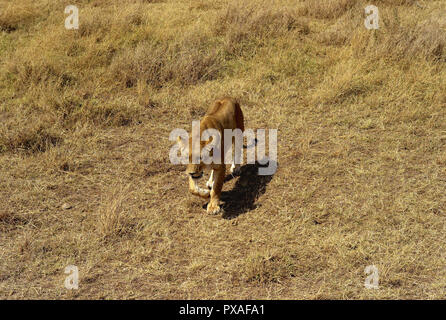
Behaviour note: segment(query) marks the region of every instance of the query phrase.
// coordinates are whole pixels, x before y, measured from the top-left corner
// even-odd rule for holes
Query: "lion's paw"
[[[210,214],[214,215],[218,214],[221,210],[220,206],[217,204],[210,202],[207,206],[207,213]]]

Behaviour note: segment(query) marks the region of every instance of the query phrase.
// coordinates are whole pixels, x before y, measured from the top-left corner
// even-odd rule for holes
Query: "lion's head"
[[[188,162],[186,170],[186,174],[192,179],[197,180],[203,177],[203,173],[204,169],[208,167],[213,159],[214,152],[219,145],[220,141],[220,136],[216,137],[217,130],[213,129],[213,132],[207,131],[203,136],[204,128],[202,131],[200,127],[200,137],[207,137],[210,139],[203,141],[199,140],[199,149],[193,150],[192,140],[191,136],[187,141],[178,136],[178,142],[182,150],[183,154],[187,148],[188,152]],[[208,158],[203,158],[204,155],[208,155]]]

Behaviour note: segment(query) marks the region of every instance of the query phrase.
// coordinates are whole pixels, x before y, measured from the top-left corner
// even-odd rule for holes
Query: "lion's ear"
[[[185,141],[180,137],[182,136],[178,136],[177,140],[179,145],[181,149],[185,149],[186,145]]]

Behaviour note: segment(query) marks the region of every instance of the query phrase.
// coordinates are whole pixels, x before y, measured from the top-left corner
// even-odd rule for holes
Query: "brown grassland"
[[[446,1],[400,0],[284,0],[278,1],[186,0],[75,0],[0,0],[0,299],[94,299],[139,298],[150,299],[419,299],[446,298]],[[172,165],[169,160],[169,132],[175,128],[190,129],[192,120],[201,117],[210,103],[226,94],[238,98],[241,104],[248,128],[278,128],[278,170],[272,177],[255,176],[253,166],[244,166],[242,175],[225,182],[222,197],[224,215],[209,216],[203,207],[207,201],[189,195],[183,166]],[[380,30],[367,30],[364,25],[366,5],[375,4],[380,10]],[[77,265],[80,273],[79,290],[66,290],[64,284],[66,265]],[[64,8],[71,3],[79,7],[79,30],[66,30]],[[373,264],[379,269],[379,290],[364,288],[364,268]]]

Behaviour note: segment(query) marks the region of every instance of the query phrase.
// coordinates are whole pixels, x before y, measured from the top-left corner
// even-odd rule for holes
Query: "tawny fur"
[[[220,197],[225,175],[226,168],[224,162],[224,152],[221,152],[221,164],[211,164],[207,166],[203,163],[197,164],[192,164],[192,151],[189,154],[189,162],[186,171],[189,177],[189,191],[193,194],[205,198],[211,198],[206,211],[211,214],[216,214],[220,212]],[[224,141],[224,129],[240,129],[243,133],[244,129],[244,120],[242,111],[238,102],[234,98],[226,97],[216,101],[207,111],[200,123],[200,138],[203,131],[207,129],[215,129],[220,132],[221,140],[221,148],[223,151]],[[208,182],[208,186],[212,186],[210,191],[198,187],[197,181],[191,177],[191,174],[198,174],[204,171],[204,167],[213,170],[213,183]],[[209,143],[209,141],[202,141],[200,144],[200,150]],[[189,141],[189,150],[192,150],[192,139],[190,136]]]

